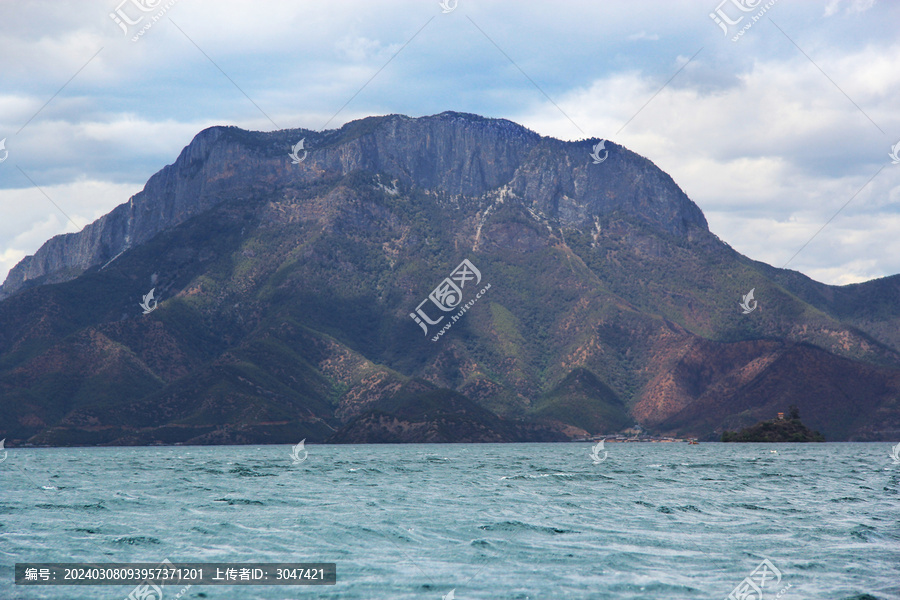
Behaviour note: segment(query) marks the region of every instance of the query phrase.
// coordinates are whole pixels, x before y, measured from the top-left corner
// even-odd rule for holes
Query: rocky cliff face
[[[228,127],[214,127],[201,132],[173,163],[151,177],[143,190],[78,233],[54,237],[12,269],[0,290],[0,300],[30,285],[68,281],[91,267],[104,265],[124,251],[225,201],[265,193],[289,193],[298,187],[359,171],[385,174],[404,185],[438,194],[442,200],[462,206],[491,192],[523,199],[536,217],[567,227],[592,227],[595,217],[619,211],[638,217],[671,234],[682,235],[692,228],[707,229],[705,218],[670,177],[646,159],[607,141],[608,157],[602,166],[591,164],[589,141],[568,143],[543,137],[509,121],[452,112],[415,119],[397,115],[369,118],[347,124],[339,130],[317,133],[306,130],[287,130],[269,133],[250,132]],[[287,151],[303,137],[309,153],[301,170],[292,164]]]
[[[90,267],[103,265],[127,249],[142,244],[161,231],[174,226],[224,200],[233,196],[234,189],[229,185],[236,183],[223,169],[234,169],[230,164],[239,150],[235,144],[228,144],[223,138],[224,128],[212,128],[198,134],[189,146],[184,149],[174,164],[167,166],[150,178],[143,190],[78,233],[56,236],[47,242],[33,255],[25,258],[11,270],[0,291],[0,300],[32,284],[53,283],[70,280]]]

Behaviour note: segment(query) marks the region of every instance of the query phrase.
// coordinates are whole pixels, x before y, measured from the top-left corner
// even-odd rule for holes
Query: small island
[[[762,421],[753,426],[744,428],[737,432],[725,431],[722,435],[721,442],[825,442],[824,436],[817,431],[812,431],[800,422],[799,408],[792,405],[789,409],[788,419],[784,417],[784,413],[778,413],[777,419]]]

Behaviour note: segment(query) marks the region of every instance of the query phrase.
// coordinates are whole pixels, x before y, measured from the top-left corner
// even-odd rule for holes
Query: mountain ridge
[[[508,184],[512,193],[528,194],[546,184],[538,180],[549,176],[553,185],[575,194],[577,181],[552,170],[537,178],[532,170],[518,174],[512,165],[516,157],[520,163],[541,143],[586,148],[592,142],[562,142],[543,137],[506,119],[492,119],[462,113],[448,112],[415,120],[398,114],[352,121],[340,129],[318,133],[302,129],[282,130],[270,133],[250,132],[233,127],[216,126],[200,131],[174,162],[150,177],[143,190],[79,232],[54,236],[35,253],[15,265],[0,288],[0,300],[27,286],[27,282],[54,283],[69,280],[84,270],[116,258],[122,252],[224,200],[255,191],[246,181],[235,183],[236,178],[221,174],[229,170],[262,172],[269,185],[279,186],[298,176],[283,149],[299,138],[312,138],[306,148],[314,148],[308,159],[314,174],[344,175],[362,169],[407,178],[405,182],[426,189],[438,189],[450,196],[483,194]],[[484,157],[480,149],[486,146],[464,138],[475,136],[464,127],[462,150],[448,155],[445,163],[424,168],[417,162],[422,153],[440,156],[442,148],[430,148],[429,140],[442,132],[409,132],[409,124],[448,125],[452,126],[484,123],[502,136],[503,146]],[[558,211],[561,224],[583,223],[585,218],[562,192],[563,205],[537,207]],[[669,177],[653,166],[679,193],[679,199],[686,207],[686,220],[693,219],[704,229],[709,229],[701,212]],[[415,141],[419,146],[397,156],[390,153],[390,138],[401,135],[408,146]],[[256,152],[240,153],[241,166],[232,159],[242,147]],[[634,154],[610,142],[610,151]],[[216,165],[216,174],[203,170],[209,164]],[[428,176],[438,172],[448,173],[444,178]],[[535,169],[545,165],[537,156]],[[677,227],[677,215],[672,215],[672,227]],[[494,170],[484,168],[484,161],[490,162]],[[592,193],[590,188],[579,191],[582,195]],[[586,177],[580,178],[589,186],[593,183]]]

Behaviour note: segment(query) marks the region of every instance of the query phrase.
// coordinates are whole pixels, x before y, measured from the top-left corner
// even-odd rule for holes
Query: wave
[[[214,502],[224,502],[230,505],[265,505],[262,501],[246,499],[242,498],[221,498],[219,499],[215,499]]]
[[[263,473],[250,468],[241,466],[237,466],[229,470],[229,473],[237,475],[241,477],[266,477],[277,476],[272,473]]]
[[[162,544],[160,540],[154,537],[144,536],[128,536],[115,539],[113,543],[117,544],[138,545],[157,545]]]
[[[600,473],[573,473],[558,472],[554,473],[530,474],[522,474],[502,476],[498,479],[502,481],[528,480],[555,477],[563,480],[572,481],[586,481],[609,480],[614,480],[614,478]]]
[[[59,509],[67,510],[86,511],[90,512],[102,510],[108,510],[106,506],[104,506],[102,502],[97,502],[99,503],[80,505],[64,505],[45,503],[35,504],[36,508],[56,510]]]
[[[497,524],[479,526],[478,529],[486,531],[531,531],[541,533],[547,533],[553,535],[579,533],[578,531],[553,527],[533,525],[517,521],[505,521]]]

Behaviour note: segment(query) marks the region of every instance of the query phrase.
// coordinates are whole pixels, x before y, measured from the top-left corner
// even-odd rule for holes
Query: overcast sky
[[[54,234],[77,231],[138,192],[152,174],[173,161],[198,131],[216,124],[259,130],[336,128],[355,118],[395,113],[418,116],[452,110],[510,119],[543,134],[563,139],[607,138],[638,152],[666,171],[703,210],[713,232],[743,254],[779,267],[787,265],[825,283],[844,284],[900,273],[900,167],[888,156],[900,135],[900,2],[865,0],[703,0],[530,2],[448,0],[446,13],[437,0],[268,2],[183,0],[0,2],[0,139],[6,138],[0,165],[0,277]]]

